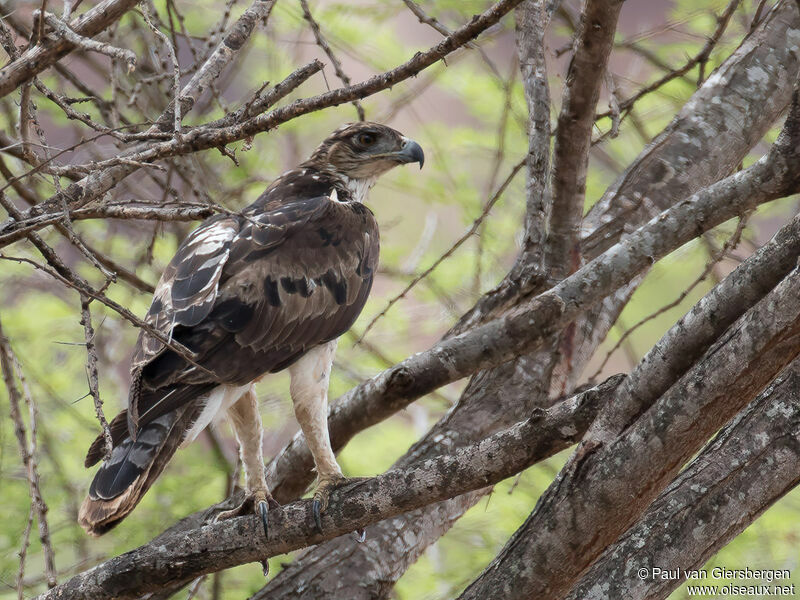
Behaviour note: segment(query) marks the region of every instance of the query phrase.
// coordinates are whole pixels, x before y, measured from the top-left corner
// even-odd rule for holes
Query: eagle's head
[[[358,181],[374,180],[379,176],[396,166],[402,164],[418,162],[421,168],[424,162],[424,154],[420,145],[388,126],[372,122],[359,122],[345,125],[333,132],[314,152],[309,161],[319,168],[333,171],[351,180]]]

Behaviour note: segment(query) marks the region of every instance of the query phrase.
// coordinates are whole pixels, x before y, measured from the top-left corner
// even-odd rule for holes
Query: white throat
[[[366,201],[370,189],[376,183],[377,177],[372,177],[365,179],[351,179],[347,178],[345,181],[345,185],[351,195],[352,201],[363,203]]]

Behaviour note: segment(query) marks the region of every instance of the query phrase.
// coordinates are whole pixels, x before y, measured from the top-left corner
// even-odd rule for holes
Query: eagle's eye
[[[366,132],[364,132],[357,135],[356,140],[360,146],[364,147],[368,147],[374,144],[377,138],[375,134]]]

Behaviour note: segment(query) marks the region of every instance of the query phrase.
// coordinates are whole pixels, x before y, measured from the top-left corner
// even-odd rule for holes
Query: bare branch
[[[177,134],[181,131],[181,126],[180,85],[181,72],[176,50],[169,39],[151,20],[146,3],[142,3],[141,7],[143,19],[156,36],[159,37],[169,53],[172,65],[173,77],[173,97],[172,110],[174,114],[173,131]]]
[[[704,66],[708,60],[712,51],[719,42],[741,0],[732,0],[717,20],[717,27],[707,40],[703,48],[692,58],[679,68],[671,70],[656,81],[642,88],[632,96],[618,103],[617,114],[624,113],[620,118],[628,114],[639,99],[657,90],[674,79],[682,77],[698,65]],[[596,119],[612,116],[614,111],[610,110],[596,115]],[[698,85],[702,84],[706,78],[700,75]],[[623,47],[631,47],[631,44]]]
[[[321,48],[333,65],[335,73],[345,86],[351,86],[351,79],[344,71],[341,63],[334,53],[322,34],[319,25],[311,13],[307,0],[300,0],[301,5],[304,17],[310,26],[317,44]],[[356,109],[357,114],[360,121],[364,121],[366,119],[364,108],[358,100],[353,100],[352,102]]]
[[[6,95],[50,66],[75,48],[75,44],[65,39],[61,40],[55,43],[45,45],[39,44],[29,49],[20,57],[0,70],[0,97]],[[82,38],[91,38],[118,20],[121,16],[135,5],[138,0],[104,0],[97,5],[81,15],[69,24],[69,29]]]
[[[492,592],[510,599],[537,596],[561,597],[603,550],[638,519],[650,503],[708,438],[749,401],[787,364],[800,353],[800,271],[796,267],[779,285],[749,311],[641,418],[632,423],[611,443],[598,445],[582,443],[556,480],[542,497],[531,515],[489,567],[463,594],[461,598],[484,598]],[[627,498],[628,502],[607,502],[607,498]]]
[[[724,62],[683,107],[675,118],[643,151],[591,209],[584,219],[583,254],[589,258],[596,256],[618,241],[626,232],[653,217],[666,208],[735,170],[745,155],[762,137],[789,104],[792,86],[800,67],[800,55],[788,50],[785,40],[800,33],[800,16],[795,2],[783,0],[771,11],[755,32]],[[641,281],[635,281],[604,301],[603,305],[577,322],[570,369],[563,369],[566,389],[578,380],[584,367]],[[766,79],[756,82],[739,74],[764,72]]]
[[[652,576],[653,568],[679,569],[681,573],[700,568],[710,557],[742,531],[772,504],[797,485],[800,471],[800,449],[796,442],[800,434],[800,404],[796,401],[800,387],[800,362],[796,359],[769,387],[734,419],[681,473],[652,504],[636,525],[605,551],[567,596],[566,600],[581,600],[590,596],[590,590],[600,585],[608,598],[622,597],[637,600],[648,598],[664,598],[682,582],[682,577],[668,580]],[[638,569],[647,569],[647,577],[639,577]],[[748,490],[738,494],[733,490]]]
[[[99,393],[99,379],[97,367],[97,354],[94,341],[95,333],[91,320],[90,305],[91,300],[87,296],[81,294],[81,324],[84,328],[87,357],[87,376],[90,392],[94,402],[95,412],[101,427],[105,446],[104,461],[110,457],[113,445],[109,425],[103,411],[103,402]]]
[[[597,0],[587,0],[581,19],[581,27],[576,49],[569,66],[554,143],[552,174],[552,215],[550,221],[550,233],[546,242],[545,258],[550,278],[557,280],[574,271],[580,264],[579,230],[584,208],[586,172],[595,110],[613,41],[617,21],[623,2],[619,0],[608,2]]]
[[[129,73],[135,70],[136,66],[136,57],[135,53],[128,49],[118,48],[109,44],[98,42],[87,37],[84,37],[71,30],[69,26],[54,15],[50,13],[44,13],[44,15],[39,15],[55,32],[59,37],[73,45],[88,51],[98,52],[114,59],[122,60],[127,63]]]
[[[45,562],[45,571],[48,587],[53,587],[57,584],[55,562],[47,517],[48,509],[41,492],[38,468],[37,437],[37,412],[33,399],[26,389],[25,400],[29,409],[30,433],[30,442],[28,437],[21,413],[22,396],[16,383],[15,374],[21,374],[16,358],[0,324],[0,365],[8,394],[11,416],[17,439],[20,454],[26,473],[32,505],[37,517],[40,541],[44,550]],[[22,582],[21,578],[18,582],[18,593]]]
[[[476,371],[499,365],[516,356],[532,352],[549,336],[565,327],[579,315],[646,270],[652,263],[704,231],[753,208],[755,202],[765,201],[772,194],[781,195],[781,185],[768,192],[768,181],[779,183],[779,177],[772,174],[770,160],[766,157],[753,166],[718,183],[669,209],[550,290],[536,297],[505,316],[455,337],[442,340],[427,351],[414,355],[350,391],[332,405],[328,422],[334,449],[340,448],[358,432],[388,417],[422,395]],[[289,445],[277,456],[269,470],[271,479],[281,480],[280,486],[273,486],[276,498],[297,497],[308,485],[313,461],[302,436],[299,432]],[[285,477],[292,473],[291,482]]]
[[[384,316],[395,303],[406,296],[408,292],[431,273],[445,260],[449,257],[468,239],[477,231],[496,203],[502,196],[508,186],[524,165],[525,160],[516,164],[508,175],[485,205],[480,215],[475,219],[470,227],[441,255],[435,260],[433,264],[411,280],[401,292],[390,299],[386,305],[376,316],[372,318],[356,341],[356,344],[360,343],[377,321]]]
[[[144,593],[190,581],[199,575],[270,557],[341,535],[403,512],[495,483],[574,442],[576,436],[572,424],[576,421],[586,426],[599,405],[607,400],[621,380],[618,376],[600,386],[569,399],[546,411],[539,411],[533,417],[476,444],[406,469],[392,470],[377,477],[344,486],[333,492],[330,505],[323,517],[323,534],[315,530],[309,500],[297,501],[285,506],[271,517],[269,537],[266,541],[254,515],[221,522],[198,529],[164,535],[149,544],[117,557],[73,578],[55,589],[40,596],[40,600],[51,598],[134,598]]]
[[[174,123],[176,106],[180,114],[185,115],[189,112],[198,100],[200,96],[233,60],[249,38],[258,22],[268,18],[275,4],[275,0],[254,0],[252,5],[247,9],[231,27],[225,36],[219,43],[216,48],[181,91],[177,105],[173,102],[158,119],[157,124],[163,130]]]
[[[529,117],[526,205],[523,248],[510,277],[522,278],[520,271],[523,264],[528,272],[524,275],[525,280],[544,281],[544,249],[551,203],[549,190],[550,142],[550,115],[551,107],[545,51],[544,35],[548,28],[554,6],[546,7],[544,0],[529,1],[517,8],[516,43]]]
[[[289,105],[229,126],[218,128],[200,127],[185,133],[180,139],[160,144],[151,144],[148,148],[126,155],[122,159],[140,162],[150,162],[163,158],[182,155],[227,144],[273,128],[280,124],[308,113],[369,96],[416,75],[473,39],[498,21],[523,0],[501,0],[473,19],[428,51],[419,53],[400,66],[355,85],[338,89],[310,98],[295,101]],[[72,209],[83,206],[110,189],[136,169],[119,158],[96,163],[97,172],[71,185],[64,192]],[[23,219],[38,215],[62,204],[57,195],[23,213]],[[0,225],[0,233],[6,241],[21,238],[8,235],[16,226],[8,221]],[[191,81],[186,87],[195,88]]]
[[[739,219],[735,231],[718,251],[714,252],[701,274],[672,301],[641,319],[632,326],[626,329],[615,344],[608,352],[594,374],[590,379],[596,379],[605,367],[611,357],[636,330],[669,310],[678,306],[684,301],[691,291],[708,278],[717,264],[733,249],[738,245],[747,222],[746,216]]]

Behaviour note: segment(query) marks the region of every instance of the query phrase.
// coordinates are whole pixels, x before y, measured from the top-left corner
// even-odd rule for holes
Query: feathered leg
[[[335,487],[346,481],[336,459],[331,446],[327,421],[328,407],[327,397],[330,374],[337,342],[334,340],[311,350],[290,368],[291,380],[290,390],[293,401],[295,413],[313,457],[318,476],[313,503],[313,509],[316,526],[321,531],[321,514],[327,507],[330,491]]]
[[[254,387],[251,385],[247,392],[240,397],[231,407],[228,411],[239,446],[240,455],[245,473],[245,500],[238,508],[218,514],[220,520],[242,515],[254,510],[261,517],[266,537],[268,533],[268,511],[271,505],[277,507],[277,502],[272,498],[266,483],[262,444],[263,430]]]

